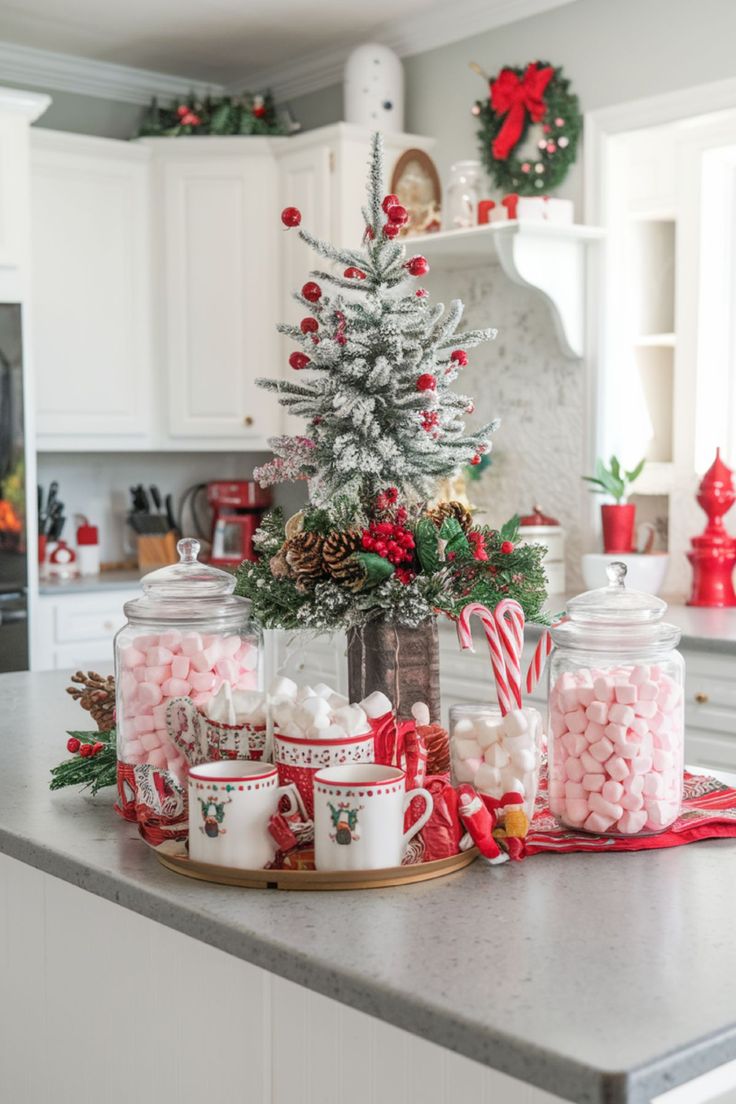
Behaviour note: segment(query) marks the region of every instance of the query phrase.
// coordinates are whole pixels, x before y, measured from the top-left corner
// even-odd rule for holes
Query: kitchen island
[[[444,880],[387,890],[329,894],[239,890],[188,881],[162,868],[131,826],[113,815],[109,790],[92,799],[73,791],[48,792],[48,769],[65,756],[65,729],[84,727],[79,709],[64,693],[65,673],[0,675],[0,992],[0,1098],[18,1104],[189,1101],[434,1104],[459,1100],[538,1104],[560,1099],[598,1104],[639,1104],[736,1060],[736,949],[732,915],[736,841],[708,841],[659,853],[539,856],[492,868],[482,862]],[[736,1084],[736,1074],[727,1065],[669,1098],[693,1104],[711,1087]]]

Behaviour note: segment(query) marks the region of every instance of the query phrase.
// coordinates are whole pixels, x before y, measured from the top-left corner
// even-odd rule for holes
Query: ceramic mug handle
[[[405,795],[403,809],[405,813],[413,799],[420,795],[425,801],[425,810],[419,818],[408,831],[404,833],[402,840],[402,852],[414,836],[422,829],[429,819],[433,811],[433,797],[427,789],[423,788],[417,788],[410,791]]]
[[[290,816],[298,813],[303,818],[305,818],[305,812],[296,786],[292,783],[279,787],[277,791],[279,808],[282,797],[286,798],[289,804],[289,806],[284,815]]]

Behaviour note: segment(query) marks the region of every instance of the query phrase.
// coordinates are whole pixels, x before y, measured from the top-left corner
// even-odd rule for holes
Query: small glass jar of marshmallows
[[[555,648],[550,658],[549,725],[549,800],[551,813],[566,827],[602,835],[623,836],[650,834],[664,830],[678,818],[681,805],[684,740],[683,684],[685,663],[676,649],[681,633],[676,627],[661,620],[667,603],[656,597],[625,588],[626,564],[614,561],[607,569],[609,585],[578,596],[567,604],[568,619],[551,630]]]
[[[169,732],[167,712],[169,703],[176,698],[188,698],[205,717],[219,716],[214,707],[223,699],[256,691],[262,686],[262,635],[259,625],[251,617],[251,601],[234,595],[235,579],[231,574],[198,562],[199,542],[188,537],[177,542],[180,563],[149,572],[142,580],[143,596],[124,605],[127,623],[115,637],[117,751],[119,763],[146,764],[185,777],[186,760]]]
[[[508,792],[520,793],[527,817],[531,820],[538,788],[542,752],[543,724],[541,715],[537,709],[530,707],[510,710],[504,717],[496,704],[456,704],[450,707],[449,731],[452,774],[456,784],[471,783],[478,792],[500,800]]]

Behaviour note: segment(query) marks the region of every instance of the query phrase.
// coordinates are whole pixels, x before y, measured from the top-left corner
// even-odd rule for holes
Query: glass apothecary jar
[[[480,792],[499,800],[509,792],[520,793],[528,820],[532,819],[538,787],[542,752],[543,726],[542,717],[537,709],[530,707],[512,710],[504,716],[495,704],[468,703],[450,706],[449,717],[450,754],[453,780],[456,784],[470,783]]]
[[[251,601],[234,595],[235,579],[231,574],[198,562],[199,542],[188,538],[178,541],[179,564],[152,571],[142,579],[143,596],[125,604],[126,624],[115,636],[117,750],[119,763],[131,765],[143,764],[170,771],[181,780],[185,776],[186,758],[173,738],[167,712],[170,701],[184,698],[189,728],[203,741],[205,757],[249,758],[247,747],[233,754],[219,754],[219,741],[229,733],[234,737],[250,727],[242,723],[249,708],[257,713],[262,703],[257,691],[262,687],[262,635],[259,625],[251,617]]]
[[[551,630],[555,648],[550,659],[549,722],[549,795],[551,812],[567,827],[610,836],[651,834],[664,830],[678,818],[681,804],[684,749],[684,662],[677,649],[681,630],[662,621],[667,603],[656,597],[625,588],[626,565],[613,561],[607,570],[610,585],[578,596],[567,605],[568,619]]]
[[[443,226],[448,229],[468,228],[476,225],[482,174],[480,161],[464,160],[452,164],[446,190],[445,205],[443,212]]]

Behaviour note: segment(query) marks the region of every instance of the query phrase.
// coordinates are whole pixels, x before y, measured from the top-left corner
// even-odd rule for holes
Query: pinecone
[[[319,533],[303,531],[285,542],[282,550],[288,565],[296,580],[297,588],[303,591],[309,589],[315,585],[324,574],[324,568],[322,554],[324,539]]]
[[[439,528],[447,517],[454,517],[459,523],[466,534],[472,526],[472,514],[469,508],[461,502],[454,500],[452,501],[444,501],[436,504],[427,511],[427,515]]]
[[[98,731],[105,732],[113,728],[115,724],[115,681],[114,676],[103,676],[91,671],[85,674],[79,670],[70,680],[78,685],[67,687],[67,693],[75,699],[85,710],[89,712],[97,725]]]
[[[362,549],[361,533],[357,531],[334,531],[325,539],[322,551],[324,566],[327,572],[334,581],[353,591],[359,591],[365,583],[365,572],[360,562],[355,558],[354,554]]]

